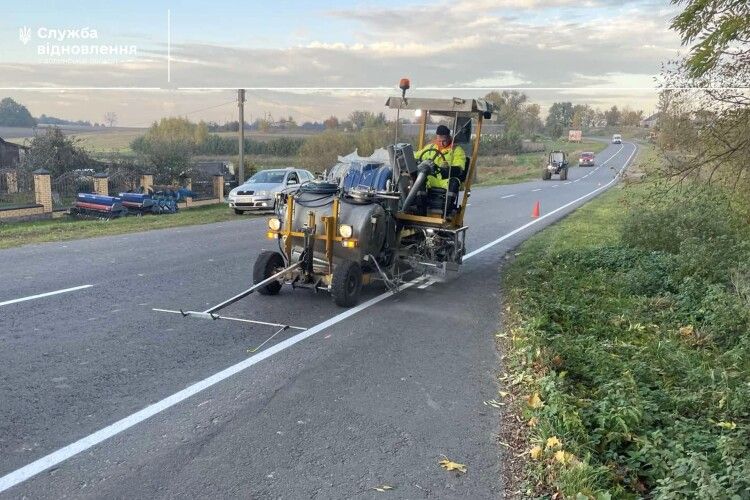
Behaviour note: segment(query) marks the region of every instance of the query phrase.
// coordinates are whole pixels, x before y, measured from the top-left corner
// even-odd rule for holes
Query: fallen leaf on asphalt
[[[540,397],[538,393],[535,393],[529,397],[528,400],[528,405],[533,409],[537,409],[543,407],[544,404]]]
[[[439,462],[440,466],[444,469],[448,471],[456,471],[462,473],[466,473],[467,469],[466,465],[454,462],[446,458],[440,461]]]
[[[379,492],[385,492],[391,490],[395,489],[394,488],[388,485],[381,485],[383,486],[375,487],[374,488],[375,490]]]
[[[541,447],[537,445],[530,450],[530,457],[535,460],[539,460],[542,456],[543,451]]]
[[[487,400],[482,403],[486,406],[490,406],[494,408],[500,408],[505,405],[504,404],[493,399],[494,400]]]

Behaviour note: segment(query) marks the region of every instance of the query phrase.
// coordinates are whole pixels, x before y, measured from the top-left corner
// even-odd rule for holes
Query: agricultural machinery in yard
[[[141,216],[147,214],[169,214],[178,212],[178,202],[189,196],[194,196],[193,192],[184,188],[176,189],[161,190],[151,193],[120,192],[117,197],[85,193],[78,193],[73,205],[69,211],[70,215],[82,218],[91,218],[107,220],[123,216],[132,215]]]
[[[445,280],[458,272],[466,252],[466,226],[464,220],[475,170],[483,120],[491,117],[493,105],[483,100],[455,98],[442,99],[405,97],[409,80],[401,80],[402,96],[387,99],[386,107],[396,111],[396,124],[402,111],[409,110],[422,115],[417,150],[424,148],[427,125],[433,117],[451,125],[454,132],[450,149],[462,142],[467,152],[464,168],[450,168],[443,162],[447,149],[428,156],[423,153],[415,157],[414,146],[399,142],[397,133],[393,144],[365,158],[354,154],[339,158],[339,163],[329,170],[325,178],[303,184],[297,192],[277,194],[276,215],[267,221],[266,235],[274,248],[261,252],[254,263],[252,287],[204,311],[155,310],[209,319],[223,319],[279,326],[283,329],[289,326],[221,316],[219,311],[256,291],[264,295],[277,295],[284,286],[329,292],[337,306],[349,307],[358,303],[362,286],[379,280],[391,291],[398,291],[407,278],[428,275],[435,280]],[[457,189],[436,187],[429,179],[442,178]],[[436,146],[429,146],[428,150],[436,151]]]

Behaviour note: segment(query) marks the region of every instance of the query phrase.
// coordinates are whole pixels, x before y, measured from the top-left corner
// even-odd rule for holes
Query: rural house
[[[0,138],[0,168],[9,168],[18,166],[23,158],[25,153],[28,148],[20,145],[8,142]]]

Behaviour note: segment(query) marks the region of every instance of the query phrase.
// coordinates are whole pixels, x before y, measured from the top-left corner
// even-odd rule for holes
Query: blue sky
[[[158,118],[159,114],[180,113],[199,100],[207,106],[226,99],[227,93],[187,94],[184,87],[368,87],[389,85],[401,76],[410,76],[416,87],[455,87],[592,88],[592,92],[566,91],[535,92],[543,106],[561,98],[586,99],[598,106],[621,102],[648,108],[655,102],[655,92],[646,92],[663,61],[678,56],[679,42],[668,26],[677,9],[667,0],[475,0],[471,2],[410,0],[370,3],[339,0],[315,3],[298,1],[256,2],[144,1],[0,1],[0,87],[30,103],[36,113],[69,115],[71,107],[80,115],[70,117],[91,119],[120,102],[122,119],[132,124]],[[382,95],[369,93],[301,93],[276,91],[258,94],[260,104],[275,114],[322,117],[360,103],[373,108],[380,106]],[[87,27],[98,31],[97,44],[137,46],[136,57],[96,58],[67,57],[62,60],[38,54],[38,45],[51,42],[37,37],[37,29],[79,29]],[[37,89],[75,87],[159,87],[162,93],[108,94],[102,91],[66,97]],[[172,36],[170,78],[167,82],[167,8],[171,11]],[[19,40],[19,27],[32,29],[32,40],[24,46]],[[70,106],[70,102],[86,102],[85,107]],[[222,118],[206,113],[209,120]],[[62,46],[72,41],[54,42]]]

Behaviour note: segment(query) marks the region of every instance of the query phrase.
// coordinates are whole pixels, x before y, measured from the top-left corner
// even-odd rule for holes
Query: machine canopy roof
[[[389,97],[385,105],[391,109],[417,110],[428,111],[433,114],[453,114],[457,112],[468,115],[495,111],[493,104],[483,99],[464,99],[455,97],[451,98],[413,98]]]

